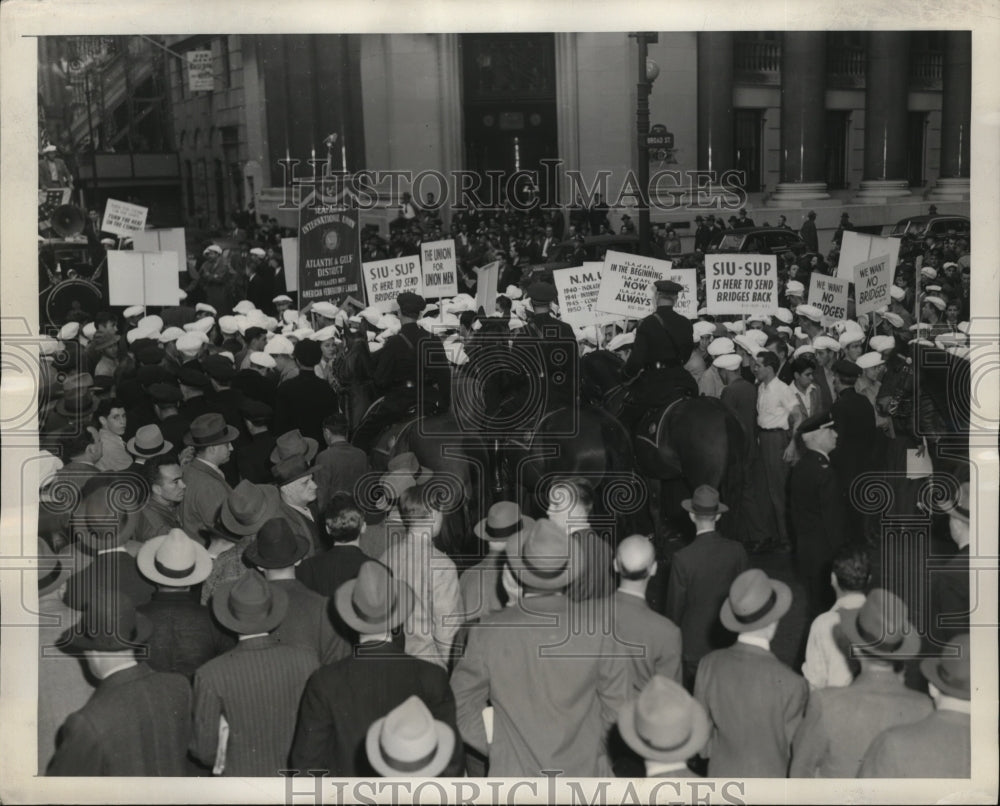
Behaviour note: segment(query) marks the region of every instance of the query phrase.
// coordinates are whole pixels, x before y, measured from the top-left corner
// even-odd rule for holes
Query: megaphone
[[[83,231],[86,220],[82,209],[74,205],[64,204],[56,208],[50,218],[51,227],[63,238],[71,237],[79,234]]]

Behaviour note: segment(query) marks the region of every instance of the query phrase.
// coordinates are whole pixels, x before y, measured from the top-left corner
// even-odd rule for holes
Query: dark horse
[[[666,536],[664,527],[668,522],[678,531],[688,533],[690,524],[679,503],[699,485],[707,484],[717,488],[730,509],[728,519],[738,520],[743,483],[743,460],[747,438],[740,423],[718,399],[707,397],[681,398],[662,410],[649,412],[639,420],[634,441],[634,449],[639,472],[645,477],[656,542],[661,545]],[[612,416],[619,417],[629,391],[620,382],[621,359],[610,351],[597,350],[581,358],[581,386],[585,399],[605,407]]]

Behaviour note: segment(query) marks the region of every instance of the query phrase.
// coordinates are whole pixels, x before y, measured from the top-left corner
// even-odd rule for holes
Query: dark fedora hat
[[[499,501],[491,506],[486,517],[477,523],[473,529],[475,535],[482,540],[493,541],[507,540],[511,535],[528,527],[534,523],[534,519],[522,515],[517,503],[509,501]]]
[[[163,454],[172,450],[173,444],[165,440],[159,426],[153,424],[140,427],[134,436],[126,443],[127,451],[137,457],[148,458]]]
[[[708,485],[701,485],[695,489],[691,498],[682,500],[682,508],[696,515],[710,516],[727,512],[729,508],[720,502],[719,492],[714,488]]]
[[[189,431],[184,438],[185,444],[197,448],[219,445],[233,442],[239,436],[239,430],[227,424],[223,416],[217,413],[206,413],[196,418],[191,424]]]
[[[93,551],[110,549],[125,544],[132,536],[137,521],[123,512],[116,511],[111,502],[120,497],[116,493],[116,487],[120,493],[131,486],[131,482],[123,483],[121,479],[103,479],[97,476],[85,485],[82,499],[72,514],[70,521],[70,530],[73,542],[80,544],[84,548]]]
[[[265,521],[253,542],[247,547],[244,556],[249,564],[262,568],[277,569],[290,567],[309,552],[310,542],[305,538],[294,533],[285,519],[278,517]]]
[[[415,594],[412,588],[404,581],[395,579],[390,570],[380,562],[369,560],[361,565],[357,577],[342,584],[334,593],[334,604],[337,612],[346,624],[360,634],[372,634],[391,630],[402,624],[413,610]]]
[[[433,475],[433,470],[420,465],[416,455],[411,452],[404,452],[388,460],[387,467],[387,473],[404,473],[413,476],[417,484],[425,484]]]
[[[304,477],[313,475],[315,471],[315,467],[310,464],[303,456],[294,456],[277,463],[272,466],[272,476],[278,486],[283,486],[298,480]]]
[[[623,704],[619,710],[617,723],[620,735],[627,745],[646,760],[665,762],[686,760],[703,749],[710,735],[711,725],[704,708],[679,684],[661,675],[654,675],[643,688],[639,696]]]
[[[573,579],[582,572],[584,559],[583,550],[578,542],[549,519],[545,518],[536,521],[523,531],[515,532],[507,541],[507,560],[511,569],[523,584],[541,590],[557,590],[567,587]]]
[[[971,700],[971,674],[970,637],[967,633],[958,636],[950,641],[950,646],[944,648],[942,656],[923,659],[920,664],[920,671],[927,681],[932,684],[945,695],[965,700]]]
[[[220,510],[219,519],[224,528],[232,534],[243,536],[257,533],[264,524],[278,514],[280,506],[280,495],[273,485],[258,485],[244,479],[230,492]]]
[[[311,462],[318,452],[318,441],[309,437],[304,437],[298,428],[284,433],[277,437],[274,448],[270,455],[270,461],[275,464],[296,456],[304,456],[306,462]]]
[[[761,569],[749,569],[736,577],[730,587],[729,594],[720,611],[720,621],[726,629],[737,633],[753,631],[764,627],[780,619],[790,608],[792,601],[792,593],[790,587],[783,582],[769,578]]]
[[[75,571],[74,564],[77,560],[73,553],[66,551],[56,555],[45,540],[38,538],[38,566],[38,595],[43,596],[58,589]]]
[[[128,594],[116,588],[108,588],[103,594],[92,598],[78,622],[61,636],[60,645],[73,650],[114,652],[143,647],[153,633],[153,623],[137,611],[134,602]]]
[[[222,626],[238,634],[268,633],[275,629],[285,617],[288,607],[287,593],[279,587],[270,584],[258,570],[250,570],[235,581],[223,584],[216,588],[212,598],[213,615]]]
[[[868,595],[861,608],[841,611],[841,629],[855,651],[868,656],[889,658],[915,655],[921,647],[921,638],[910,622],[906,604],[894,594],[881,588],[875,588]]]

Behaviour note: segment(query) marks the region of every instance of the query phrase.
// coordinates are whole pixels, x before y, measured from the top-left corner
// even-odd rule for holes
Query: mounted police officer
[[[578,381],[577,361],[578,349],[574,331],[569,324],[553,317],[550,305],[556,300],[556,288],[550,283],[538,281],[530,285],[526,291],[531,303],[531,313],[524,328],[518,330],[510,346],[517,378],[522,382],[517,398],[520,412],[549,413],[559,408],[574,406],[576,402]]]
[[[694,347],[693,325],[691,321],[673,310],[678,294],[684,289],[680,284],[667,280],[655,281],[657,310],[642,320],[638,326],[632,350],[622,370],[623,380],[633,383],[632,399],[622,416],[633,424],[642,414],[651,409],[664,406],[673,399],[687,395],[698,396],[697,382],[684,367]]]
[[[388,338],[380,352],[376,354],[373,380],[376,388],[383,396],[368,413],[359,425],[352,442],[367,453],[383,429],[402,419],[416,406],[418,417],[448,410],[451,396],[451,370],[444,348],[438,337],[422,329],[417,322],[425,306],[425,300],[419,295],[405,291],[397,297],[401,327],[399,332]]]

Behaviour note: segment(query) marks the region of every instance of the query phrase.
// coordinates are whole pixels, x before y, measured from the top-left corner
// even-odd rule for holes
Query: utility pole
[[[649,184],[649,149],[648,145],[649,123],[649,94],[654,76],[650,77],[647,69],[648,51],[648,44],[658,42],[658,34],[654,32],[637,32],[628,36],[636,38],[638,49],[637,112],[636,110],[638,158],[637,175],[640,191],[638,215],[639,245],[640,254],[647,255],[651,254],[650,237]]]

